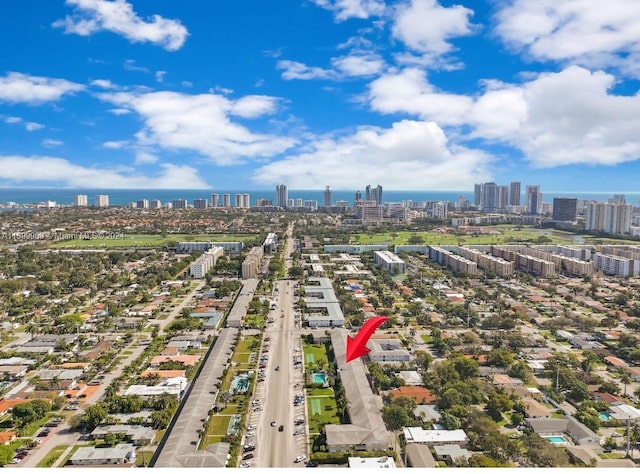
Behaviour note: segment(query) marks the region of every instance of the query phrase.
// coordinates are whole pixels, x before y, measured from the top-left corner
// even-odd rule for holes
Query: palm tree
[[[632,381],[632,379],[629,372],[625,369],[621,369],[619,370],[620,376],[620,382],[623,383],[624,387],[624,394],[623,394],[626,398],[627,394],[627,387]]]

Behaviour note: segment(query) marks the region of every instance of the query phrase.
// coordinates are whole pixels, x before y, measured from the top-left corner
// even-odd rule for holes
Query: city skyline
[[[99,0],[52,2],[26,1],[9,3],[0,21],[0,39],[21,47],[7,48],[0,62],[0,186],[147,189],[226,189],[263,190],[285,182],[290,189],[361,189],[358,183],[382,183],[385,190],[469,191],[479,182],[511,183],[522,176],[552,192],[630,192],[637,188],[634,179],[640,170],[640,138],[636,132],[640,116],[638,53],[640,29],[629,27],[629,19],[640,13],[640,5],[632,0],[608,1],[606,14],[593,15],[601,3],[591,0],[555,3],[520,0],[460,2],[429,0],[299,0],[281,8],[254,0],[179,4],[169,1]]]

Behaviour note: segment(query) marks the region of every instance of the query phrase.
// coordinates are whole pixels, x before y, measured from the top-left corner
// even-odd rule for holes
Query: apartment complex
[[[96,195],[95,200],[95,206],[98,207],[108,207],[109,205],[109,195]]]
[[[621,203],[603,203],[594,201],[587,204],[586,211],[585,230],[602,232],[612,234],[629,234],[631,230],[631,223],[632,205]]]
[[[406,265],[404,261],[394,253],[387,250],[381,251],[374,251],[373,255],[374,259],[374,263],[379,267],[383,268],[391,274],[399,274],[406,273]]]
[[[248,254],[245,258],[242,264],[242,279],[253,278],[257,278],[260,268],[261,261],[264,255],[264,251],[262,246],[256,246],[251,249]]]
[[[428,248],[429,259],[438,263],[456,273],[463,273],[471,275],[475,275],[479,273],[477,264],[470,260],[454,253],[441,247],[432,246]]]
[[[304,288],[304,299],[308,312],[306,316],[308,325],[313,328],[322,327],[341,327],[344,322],[344,316],[338,299],[335,293],[331,279],[323,277],[313,277],[308,279],[308,284]]]
[[[78,194],[80,195],[75,195],[74,198],[73,205],[77,207],[82,206],[87,206],[88,204],[88,196],[84,194]]]
[[[212,247],[206,251],[190,264],[189,272],[192,277],[197,279],[204,278],[210,269],[214,267],[218,259],[224,252],[223,247]]]

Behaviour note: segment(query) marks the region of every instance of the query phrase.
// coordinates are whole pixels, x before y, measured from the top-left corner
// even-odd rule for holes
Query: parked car
[[[254,454],[249,452],[243,455],[242,458],[244,460],[252,459],[254,456]]]
[[[303,462],[306,458],[306,456],[304,455],[299,455],[295,458],[294,462],[297,463]]]

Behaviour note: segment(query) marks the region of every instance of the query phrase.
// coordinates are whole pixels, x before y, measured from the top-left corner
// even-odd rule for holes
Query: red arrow
[[[365,345],[377,327],[389,319],[389,317],[383,316],[375,316],[366,321],[354,338],[347,336],[346,349],[346,362],[349,362],[366,354],[371,351]]]

